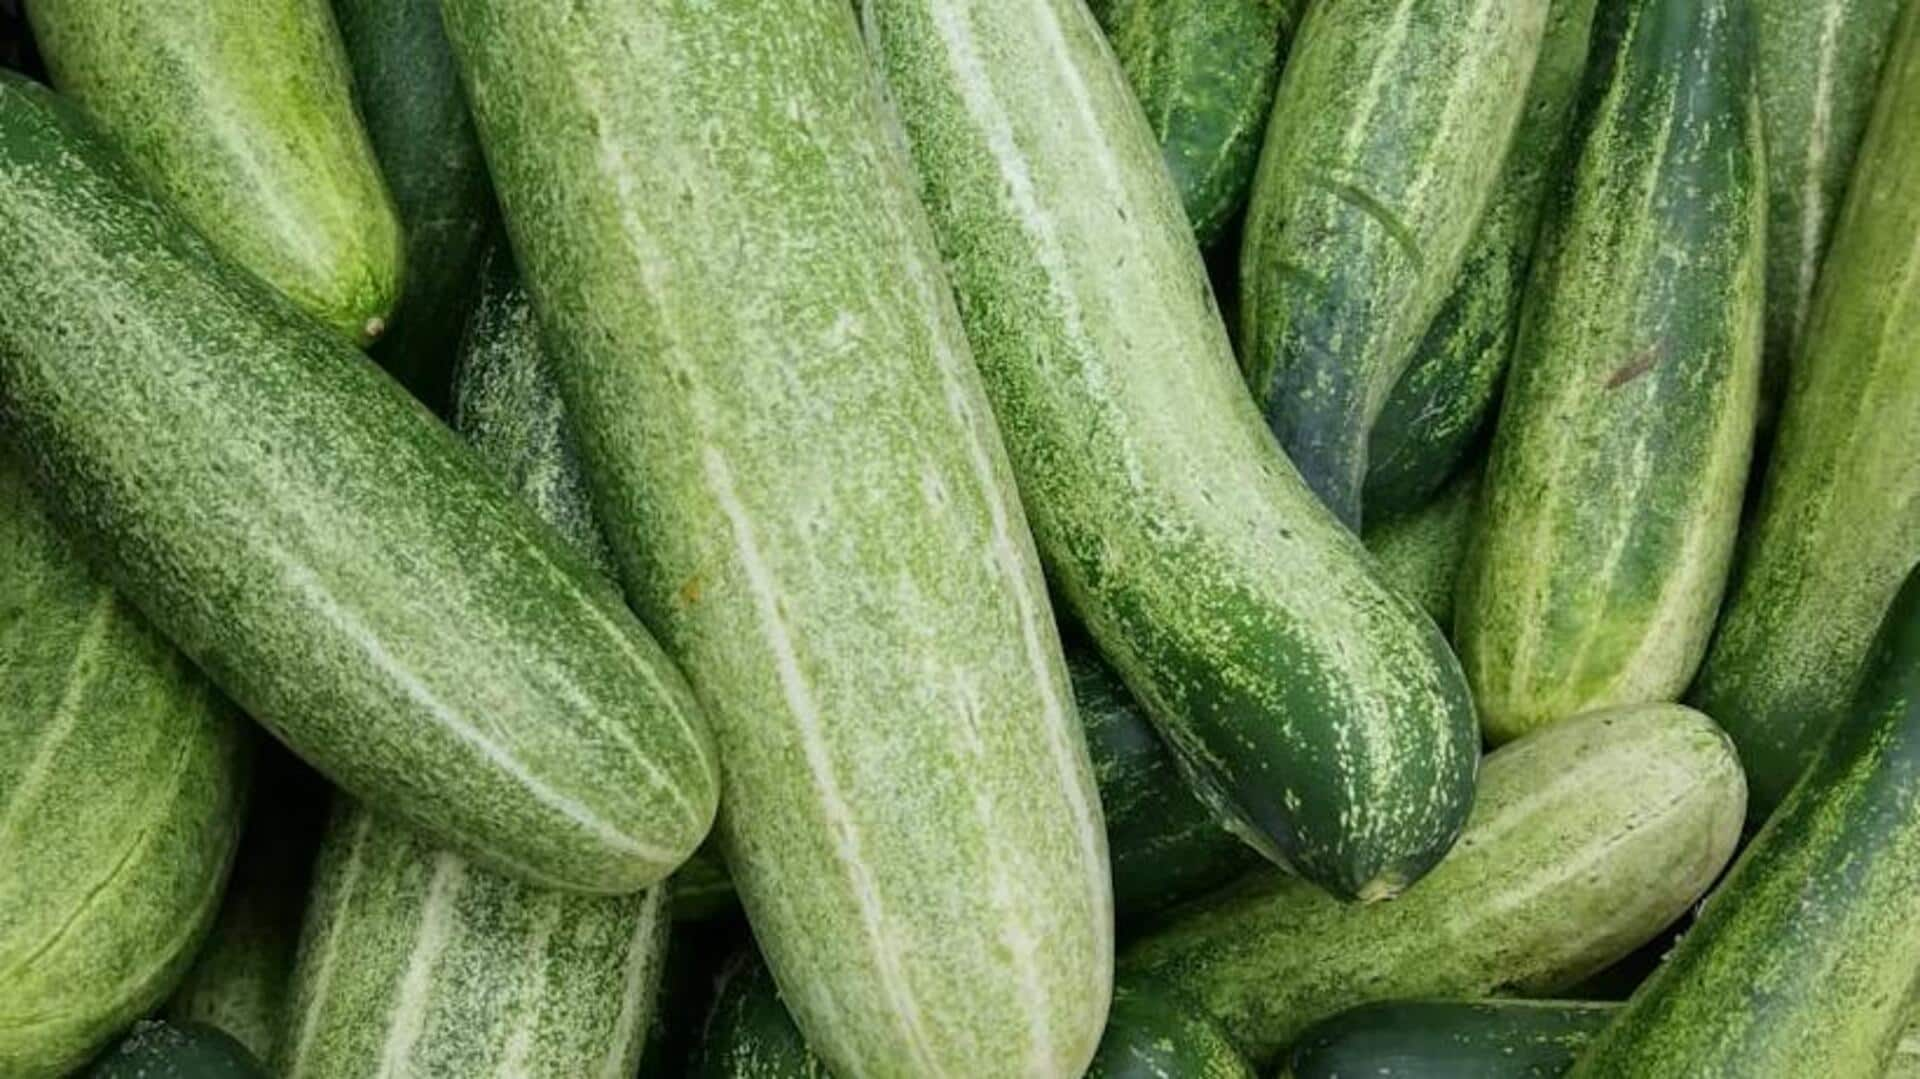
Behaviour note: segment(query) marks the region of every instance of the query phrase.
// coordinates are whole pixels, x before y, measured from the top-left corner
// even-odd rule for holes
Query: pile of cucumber
[[[1920,1077],[1920,0],[0,0],[0,1078],[1420,1079]]]

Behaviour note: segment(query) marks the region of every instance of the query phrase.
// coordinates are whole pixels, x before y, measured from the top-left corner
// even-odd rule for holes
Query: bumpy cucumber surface
[[[1384,582],[1418,603],[1439,626],[1452,625],[1457,577],[1471,531],[1482,478],[1480,469],[1475,467],[1455,478],[1426,505],[1408,512],[1370,521],[1362,537]]]
[[[266,1074],[253,1054],[242,1044],[218,1028],[196,1023],[141,1022],[136,1024],[127,1037],[106,1052],[85,1073],[86,1079],[265,1079]]]
[[[609,588],[424,409],[352,347],[314,325],[139,189],[133,173],[72,107],[45,90],[0,74],[0,424],[19,435],[65,523],[95,547],[113,582],[243,707],[342,787],[459,848],[534,881],[589,890],[625,892],[660,879],[692,851],[709,827],[718,789],[712,746],[686,683]]]
[[[1288,1052],[1285,1079],[1558,1079],[1572,1065],[1581,1051],[1620,1010],[1616,1003],[1517,1000],[1469,1002],[1418,1001],[1374,1003],[1342,1013],[1303,1032]]]

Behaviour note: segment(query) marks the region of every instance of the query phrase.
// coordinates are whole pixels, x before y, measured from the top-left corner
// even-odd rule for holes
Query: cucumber
[[[1428,502],[1479,444],[1507,370],[1527,275],[1552,177],[1558,176],[1566,156],[1568,122],[1588,58],[1595,0],[1552,0],[1546,29],[1520,121],[1500,179],[1448,297],[1422,337],[1368,433],[1368,468],[1363,493],[1364,519],[1405,513]]]
[[[468,853],[539,883],[615,893],[660,879],[698,845],[714,812],[717,778],[711,745],[688,687],[614,594],[432,417],[368,361],[212,251],[186,224],[136,189],[131,172],[71,106],[33,84],[0,74],[0,424],[22,440],[67,524],[96,548],[110,579],[232,697],[338,785]]]
[[[1038,563],[927,225],[871,76],[849,4],[740,0],[715,8],[660,0],[586,0],[574,5],[448,0],[443,9],[488,161],[628,597],[686,671],[712,718],[727,773],[721,847],[755,933],[809,1040],[837,1074],[1074,1074],[1091,1058],[1109,994],[1112,908],[1100,813]]]
[[[1081,4],[1064,0],[868,0],[865,9],[873,52],[906,128],[970,334],[1051,579],[1158,726],[1210,808],[1249,843],[1344,898],[1383,899],[1419,877],[1451,844],[1466,813],[1477,749],[1470,701],[1446,642],[1414,606],[1376,580],[1360,543],[1322,508],[1275,449],[1239,380],[1189,229],[1125,82]]]
[[[1914,573],[1898,594],[1871,649],[1855,704],[1786,799],[1704,905],[1698,921],[1571,1070],[1574,1077],[1766,1075],[1870,1078],[1880,1075],[1902,1035],[1920,975],[1920,786],[1920,573]]]
[[[1287,44],[1305,0],[1114,0],[1094,11],[1146,115],[1200,246],[1212,246],[1245,204]]]
[[[1840,715],[1845,711],[1871,636],[1906,572],[1920,560],[1920,333],[1920,199],[1911,182],[1920,165],[1920,131],[1909,121],[1920,106],[1920,17],[1909,11],[1890,53],[1882,93],[1826,263],[1819,295],[1783,406],[1765,484],[1721,623],[1691,696],[1734,736],[1749,774],[1756,821],[1777,805]]]
[[[1288,1053],[1286,1079],[1342,1079],[1363,1076],[1373,1079],[1558,1079],[1619,1009],[1619,1004],[1576,1001],[1488,1001],[1468,1002],[1387,1002],[1355,1008],[1318,1024],[1300,1036]]]
[[[156,4],[140,0],[32,0],[27,12],[55,87],[78,103],[128,155],[144,182],[170,202],[224,254],[273,285],[314,318],[362,345],[380,335],[401,291],[403,231],[354,104],[347,61],[325,0],[213,0]]]
[[[1528,97],[1528,85],[1543,39],[1549,0],[1352,0],[1309,5],[1281,79],[1254,184],[1241,252],[1242,356],[1247,378],[1279,441],[1313,490],[1348,526],[1359,528],[1371,430],[1421,336],[1451,292],[1497,183]]]
[[[1417,603],[1440,626],[1452,624],[1456,581],[1478,505],[1482,469],[1474,467],[1454,478],[1429,504],[1409,512],[1370,521],[1362,537],[1376,564],[1377,573],[1383,581]]]
[[[1485,479],[1485,494],[1459,582],[1455,638],[1489,737],[1496,743],[1585,710],[1679,698],[1704,654],[1727,577],[1753,440],[1761,345],[1765,184],[1749,30],[1742,0],[1630,0],[1607,6],[1600,17],[1577,167],[1547,226]]]
[[[87,1069],[86,1079],[265,1079],[266,1073],[244,1045],[217,1028],[200,1024],[144,1021],[137,1023],[130,1034]]]
[[[811,1051],[788,1012],[770,973],[750,950],[735,957],[721,975],[719,991],[705,1025],[700,1049],[689,1079],[831,1079],[831,1073]]]
[[[1148,986],[1116,986],[1108,1027],[1089,1072],[1089,1079],[1255,1079],[1253,1068],[1217,1024],[1193,1006]]]
[[[1355,1004],[1398,998],[1552,993],[1626,955],[1682,914],[1713,880],[1735,849],[1744,808],[1744,784],[1730,743],[1707,718],[1675,704],[1594,713],[1535,733],[1488,756],[1472,819],[1455,850],[1422,884],[1394,902],[1358,908],[1338,904],[1303,882],[1275,874],[1249,882],[1187,908],[1165,928],[1140,940],[1121,956],[1121,979],[1155,981],[1204,1005],[1257,1063],[1268,1060],[1309,1025]]]
[[[419,398],[438,409],[446,403],[457,346],[476,295],[479,267],[494,229],[497,215],[487,175],[440,19],[438,0],[333,0],[332,8],[347,53],[366,130],[405,229],[404,291],[386,332],[370,353]]]
[[[244,728],[208,683],[131,608],[93,574],[35,497],[10,454],[0,451],[0,746],[0,853],[0,1074],[12,1079],[65,1076],[166,995],[188,964],[217,907],[240,829],[246,765]]]
[[[1903,1033],[1890,1058],[1882,1079],[1915,1079],[1920,1076],[1920,1029],[1910,1024]]]

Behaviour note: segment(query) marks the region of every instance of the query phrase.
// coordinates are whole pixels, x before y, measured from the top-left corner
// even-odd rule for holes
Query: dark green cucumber
[[[1426,330],[1454,287],[1517,130],[1545,30],[1548,0],[1351,0],[1309,5],[1280,82],[1254,186],[1241,252],[1241,355],[1249,382],[1277,438],[1313,490],[1349,527],[1360,527],[1371,428]]]
[[[1513,346],[1527,274],[1551,182],[1564,163],[1569,123],[1588,56],[1596,0],[1552,0],[1544,39],[1506,165],[1451,292],[1421,340],[1369,431],[1368,468],[1363,497],[1365,519],[1405,512],[1427,503],[1474,449],[1493,410]]]
[[[1895,599],[1871,650],[1853,707],[1784,802],[1704,905],[1697,922],[1569,1074],[1579,1079],[1656,1076],[1819,1076],[1843,1079],[1871,1079],[1881,1074],[1901,1038],[1920,975],[1920,771],[1920,572],[1915,572]]]
[[[77,102],[127,154],[145,181],[230,258],[272,284],[312,316],[358,344],[381,335],[402,289],[404,233],[354,103],[349,67],[325,0],[195,0],[189,3],[151,3],[146,0],[32,0],[27,12],[56,87]]]
[[[1468,1002],[1385,1002],[1352,1009],[1313,1026],[1299,1037],[1287,1053],[1286,1079],[1558,1079],[1619,1009],[1616,1003],[1561,1001],[1488,1001]]]
[[[1382,580],[1419,604],[1441,627],[1452,625],[1457,578],[1472,528],[1482,477],[1480,468],[1474,467],[1456,477],[1426,505],[1411,511],[1369,521],[1363,536]]]
[[[832,1079],[825,1065],[812,1053],[787,1010],[764,963],[749,951],[736,956],[722,975],[718,995],[704,1027],[700,1051],[690,1074],[693,1079]]]
[[[1211,245],[1243,207],[1251,183],[1286,48],[1305,0],[1112,0],[1094,10],[1147,117],[1197,239],[1203,247]]]
[[[1909,8],[1889,57],[1881,95],[1825,265],[1817,301],[1788,388],[1758,511],[1743,541],[1741,561],[1721,623],[1691,697],[1736,739],[1752,785],[1756,821],[1776,806],[1848,704],[1866,648],[1902,578],[1920,558],[1920,342],[1920,195],[1912,180],[1920,170],[1920,128],[1911,121],[1920,107],[1920,20]]]
[[[85,1079],[266,1079],[267,1074],[247,1047],[218,1028],[202,1024],[144,1021],[137,1023],[130,1034],[101,1057],[85,1072]]]
[[[718,790],[713,751],[691,691],[616,595],[417,402],[349,345],[310,322],[137,187],[132,171],[70,106],[36,85],[0,73],[0,424],[20,438],[65,522],[96,549],[111,580],[242,706],[343,788],[481,859],[537,882],[608,892],[630,891],[663,877],[694,849],[710,825]]]
[[[1752,446],[1761,355],[1765,186],[1752,50],[1744,0],[1628,0],[1607,6],[1599,17],[1577,164],[1546,226],[1458,594],[1455,639],[1488,735],[1495,743],[1586,710],[1679,698],[1706,650],[1729,570]]]

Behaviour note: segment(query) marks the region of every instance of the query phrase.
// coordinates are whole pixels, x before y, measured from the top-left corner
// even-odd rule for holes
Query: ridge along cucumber
[[[1412,599],[1441,627],[1452,625],[1456,583],[1478,505],[1483,469],[1476,464],[1454,478],[1426,505],[1406,513],[1370,520],[1362,536],[1382,581]]]
[[[142,1021],[135,1024],[131,1032],[86,1070],[84,1079],[265,1079],[266,1073],[246,1047],[219,1028],[197,1023]]]
[[[1457,599],[1455,639],[1489,738],[1496,744],[1558,719],[1598,708],[1677,699],[1703,657],[1726,582],[1749,468],[1761,358],[1765,184],[1750,35],[1743,0],[1626,0],[1599,15],[1577,161],[1542,241]]]
[[[1907,571],[1920,560],[1920,293],[1920,198],[1911,181],[1920,166],[1920,133],[1910,121],[1920,107],[1920,19],[1910,10],[1897,32],[1876,110],[1833,241],[1802,349],[1791,375],[1759,505],[1747,532],[1730,596],[1691,697],[1734,735],[1752,783],[1754,820],[1760,820],[1777,805],[1840,715],[1844,714],[1872,634]]]
[[[1519,125],[1545,29],[1549,0],[1446,0],[1417,4],[1393,0],[1309,4],[1281,78],[1253,188],[1241,251],[1241,347],[1246,376],[1278,440],[1312,489],[1350,528],[1360,528],[1371,429],[1419,342],[1454,287]]]
[[[1405,513],[1432,500],[1478,446],[1494,410],[1511,355],[1529,268],[1552,181],[1565,165],[1570,118],[1589,53],[1595,0],[1551,0],[1546,30],[1527,93],[1526,104],[1501,176],[1451,291],[1425,333],[1369,431],[1367,475],[1363,494],[1364,520]]]
[[[128,155],[146,184],[172,204],[225,255],[267,281],[312,316],[358,345],[380,336],[402,290],[404,236],[352,97],[351,72],[325,0],[197,0],[191,3],[150,3],[143,0],[33,0],[28,16],[56,88],[79,104]]]
[[[22,439],[57,515],[92,546],[112,582],[243,707],[340,786],[456,847],[532,881],[584,890],[627,892],[661,878],[689,854],[709,828],[718,786],[713,750],[693,697],[671,664],[609,589],[437,421],[365,358],[218,255],[193,229],[139,189],[132,172],[74,108],[39,86],[0,73],[0,424]]]
[[[0,875],[0,1075],[18,1079],[65,1076],[166,995],[186,968],[220,901],[243,815],[246,740],[243,726],[203,677],[87,566],[32,493],[9,447],[0,450],[0,745],[0,847],[7,867]]]
[[[1264,1064],[1311,1024],[1352,1006],[1386,999],[1554,993],[1632,952],[1684,913],[1712,882],[1735,849],[1744,810],[1744,782],[1729,740],[1705,717],[1679,705],[1655,705],[1590,714],[1534,733],[1488,756],[1473,817],[1455,850],[1421,884],[1393,902],[1362,907],[1343,906],[1302,881],[1270,873],[1185,908],[1166,927],[1133,944],[1121,958],[1120,979],[1151,982],[1194,1000],[1219,1022],[1256,1064]]]
[[[1621,1009],[1614,1002],[1487,1000],[1466,1002],[1436,1001],[1386,1002],[1354,1008],[1315,1025],[1299,1037],[1289,1051],[1282,1079],[1340,1079],[1364,1076],[1370,1079],[1560,1079],[1580,1052]]]
[[[1870,1079],[1882,1074],[1901,1037],[1920,978],[1912,957],[1920,952],[1920,574],[1914,574],[1896,597],[1873,645],[1853,707],[1790,794],[1704,905],[1697,922],[1569,1073],[1573,1077],[1778,1075]]]
[[[811,1044],[840,1076],[1078,1074],[1093,1052],[1110,994],[1112,905],[1102,818],[1036,555],[911,176],[874,85],[850,4],[752,0],[696,9],[670,0],[594,0],[570,6],[448,0],[443,10],[502,206],[628,597],[686,671],[712,718],[727,776],[720,844],[749,921]]]
[[[1321,506],[1276,448],[1239,380],[1197,249],[1141,112],[1082,4],[1065,0],[868,0],[864,10],[873,53],[905,127],[981,370],[1051,579],[1160,730],[1210,809],[1253,846],[1343,898],[1385,899],[1419,878],[1451,845],[1467,812],[1478,748],[1471,703],[1455,660],[1438,630],[1408,601],[1376,579],[1362,545]]]

